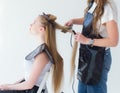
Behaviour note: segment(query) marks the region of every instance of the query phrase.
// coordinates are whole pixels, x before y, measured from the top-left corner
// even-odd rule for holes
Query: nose
[[[32,24],[30,24],[29,30],[31,30]]]
[[[32,27],[32,24],[30,24],[30,27]]]
[[[32,24],[30,24],[30,29],[32,26]]]

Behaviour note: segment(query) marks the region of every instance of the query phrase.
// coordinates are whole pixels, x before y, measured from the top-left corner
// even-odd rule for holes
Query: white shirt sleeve
[[[118,17],[117,13],[117,9],[115,5],[116,4],[110,3],[112,4],[107,3],[109,4],[106,4],[104,8],[104,12],[101,18],[101,22],[102,24],[107,22],[113,20],[117,22],[117,15]]]

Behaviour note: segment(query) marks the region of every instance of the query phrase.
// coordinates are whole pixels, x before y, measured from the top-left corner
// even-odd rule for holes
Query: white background
[[[37,47],[38,43],[37,43],[35,38],[31,35],[29,31],[29,27],[30,23],[32,23],[34,19],[38,14],[42,14],[42,12],[49,13],[53,14],[57,16],[57,22],[64,25],[65,22],[72,18],[79,17],[83,16],[83,11],[86,6],[86,1],[88,0],[0,0],[0,84],[5,83],[12,83],[17,80],[23,77],[24,73],[23,65],[24,61],[24,57],[33,49]],[[72,90],[71,84],[69,82],[70,63],[71,51],[72,49],[70,45],[70,33],[64,34],[59,31],[57,33],[57,41],[58,49],[61,55],[63,56],[64,60],[64,80],[63,89],[65,93],[73,93]],[[108,84],[108,93],[115,93],[120,92],[120,72],[119,67],[120,69],[120,64],[119,60],[120,60],[119,56],[120,48],[120,43],[116,48],[112,48],[111,47],[113,60],[111,68],[109,75]],[[113,0],[115,1],[117,5],[118,11],[120,11],[120,1],[118,0]],[[48,80],[48,88],[50,92],[48,93],[53,93],[51,89],[50,82],[50,77]],[[75,31],[81,31],[82,26],[74,26]],[[77,93],[77,79],[75,79],[75,83],[74,88],[76,92]],[[118,26],[120,25],[120,21],[118,18]],[[118,13],[119,14],[119,18],[120,18],[120,14]]]

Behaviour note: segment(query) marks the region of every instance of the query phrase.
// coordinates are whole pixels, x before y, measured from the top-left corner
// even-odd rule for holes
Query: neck
[[[40,45],[44,43],[45,43],[45,38],[43,37],[38,36],[38,42]]]

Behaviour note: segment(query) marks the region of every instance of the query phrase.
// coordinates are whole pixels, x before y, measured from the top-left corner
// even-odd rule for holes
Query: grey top
[[[25,65],[25,80],[27,80],[28,79],[31,72],[32,66],[33,66],[34,58],[39,54],[43,52],[45,52],[48,56],[50,60],[49,61],[44,68],[37,81],[35,85],[39,86],[44,77],[45,73],[50,71],[50,69],[52,65],[54,62],[52,56],[49,51],[47,46],[44,42],[44,44],[42,44],[39,46],[25,57],[25,58],[27,61],[26,60],[24,67]]]

